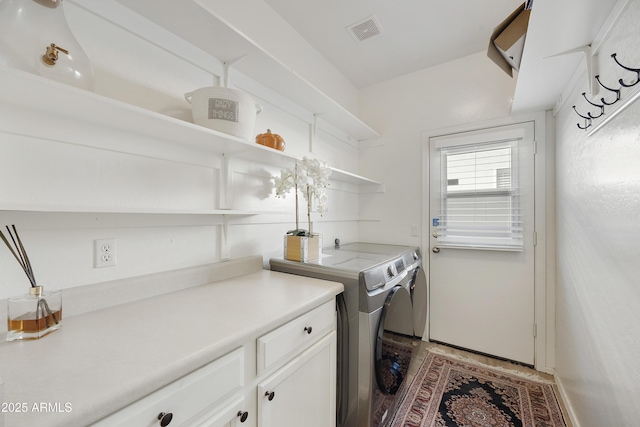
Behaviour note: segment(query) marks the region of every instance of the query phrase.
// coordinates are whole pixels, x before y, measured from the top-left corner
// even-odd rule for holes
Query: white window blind
[[[440,217],[437,227],[437,246],[482,249],[523,251],[523,210],[521,204],[521,187],[519,189],[517,144],[520,139],[439,148],[441,177]]]

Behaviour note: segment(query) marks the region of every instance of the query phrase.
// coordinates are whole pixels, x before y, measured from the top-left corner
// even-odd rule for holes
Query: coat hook
[[[622,65],[616,58],[617,54],[613,53],[611,56],[618,65],[622,68],[629,71],[634,72],[637,74],[637,78],[635,83],[629,84],[624,83],[623,79],[619,79],[619,83],[624,87],[628,88],[634,86],[640,82],[640,68],[632,68]]]
[[[603,97],[602,99],[601,97],[601,102],[605,105],[609,106],[614,104],[620,100],[621,98],[621,90],[619,89],[613,89],[606,86],[600,81],[599,75],[596,75],[595,78],[600,85],[601,86],[606,89],[612,92],[616,93],[616,100],[610,103],[606,102]]]
[[[592,102],[587,98],[586,93],[587,92],[583,92],[582,95],[588,103],[596,107],[600,108],[600,114],[596,116],[593,116],[590,111],[586,114],[592,119],[595,119],[601,117],[604,113],[604,109],[605,109],[604,105],[599,105]]]
[[[584,127],[579,124],[581,123],[577,123],[577,127],[582,130],[586,130],[587,129],[591,126],[590,124],[586,124]]]
[[[585,125],[584,127],[582,126],[578,123],[577,125],[579,129],[585,130],[591,126],[591,121],[592,119],[590,117],[584,116],[578,112],[575,105],[572,107],[578,116],[584,119],[585,119]]]

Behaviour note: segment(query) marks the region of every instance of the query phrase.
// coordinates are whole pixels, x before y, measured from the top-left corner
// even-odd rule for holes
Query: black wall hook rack
[[[587,97],[586,92],[581,93],[585,100],[589,105],[600,109],[599,113],[592,114],[591,112],[587,112],[586,116],[578,112],[578,111],[575,105],[573,107],[574,111],[580,118],[584,119],[584,125],[577,123],[579,129],[585,130],[592,126],[592,120],[597,119],[605,114],[605,107],[612,106],[622,99],[622,88],[630,88],[640,83],[640,68],[635,68],[623,65],[617,60],[617,53],[613,53],[611,56],[617,65],[623,69],[630,72],[636,73],[636,81],[632,83],[625,83],[623,78],[618,80],[620,87],[616,89],[603,84],[599,75],[595,75],[594,78],[600,86],[610,92],[615,93],[615,100],[610,102],[606,100],[604,96],[600,98],[601,104],[598,104],[592,101]]]

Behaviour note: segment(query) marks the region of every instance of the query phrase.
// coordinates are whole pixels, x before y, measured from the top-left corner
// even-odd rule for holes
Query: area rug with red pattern
[[[551,383],[531,376],[517,374],[501,369],[495,369],[482,365],[451,357],[429,352],[413,380],[391,423],[391,427],[567,427]]]

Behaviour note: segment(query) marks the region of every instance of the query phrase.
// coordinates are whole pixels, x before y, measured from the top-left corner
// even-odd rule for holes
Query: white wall
[[[222,161],[221,157],[105,127],[59,120],[53,115],[40,115],[2,105],[5,120],[0,123],[0,225],[16,224],[27,250],[39,283],[49,288],[62,289],[220,261],[225,240],[220,216],[149,214],[144,212],[168,211],[195,212],[221,208],[219,188]],[[68,20],[78,39],[91,59],[97,75],[97,93],[181,119],[190,120],[190,107],[183,94],[212,84],[217,76],[178,58],[168,51],[71,4],[65,4]],[[230,218],[227,239],[231,258],[262,254],[266,263],[271,256],[282,256],[283,233],[294,228],[293,198],[281,199],[274,196],[271,179],[281,170],[267,163],[234,160],[232,164],[231,208],[264,213]],[[286,152],[299,156],[307,155],[328,161],[333,166],[357,172],[357,151],[343,135],[334,136],[320,129],[310,153],[310,123],[280,108],[278,99],[258,99],[265,111],[257,117],[255,134],[271,129],[286,138]],[[329,214],[323,218],[315,218],[314,231],[322,233],[329,244],[336,236],[347,242],[357,240],[358,188],[352,184],[332,182],[329,190]],[[3,244],[0,250],[0,299],[26,293],[29,285],[25,275]],[[106,268],[93,268],[93,239],[117,238],[118,266]],[[47,125],[51,133],[49,137],[40,136]],[[141,212],[133,214],[109,214],[114,211]],[[60,108],[65,108],[65,99],[60,99]]]
[[[572,104],[585,115],[588,110],[597,115],[599,109],[590,109],[580,94],[588,89],[585,75],[557,116],[557,319],[556,372],[579,427],[630,426],[638,424],[637,406],[640,395],[640,367],[637,356],[640,352],[640,324],[637,319],[640,308],[640,131],[640,103],[636,102],[592,136],[577,128],[576,123],[584,124],[571,108]],[[603,83],[618,89],[617,79],[624,78],[628,83],[636,78],[634,73],[624,72],[614,64],[610,55],[616,51],[621,63],[634,67],[640,66],[640,54],[637,47],[640,42],[640,2],[633,0],[599,53],[598,62]],[[616,98],[612,93],[602,90],[595,101],[603,97],[610,101]],[[631,89],[624,89],[619,104],[629,97]],[[610,117],[612,108],[607,107],[604,118]]]
[[[375,220],[360,223],[360,236],[365,240],[387,243],[421,245],[422,203],[422,132],[508,117],[515,81],[488,59],[484,51],[464,58],[364,88],[361,92],[359,109],[363,120],[378,129],[382,137],[360,145],[360,173],[384,183],[385,194],[362,195],[360,201],[360,214],[362,218]],[[418,227],[418,236],[412,236],[411,226]]]

